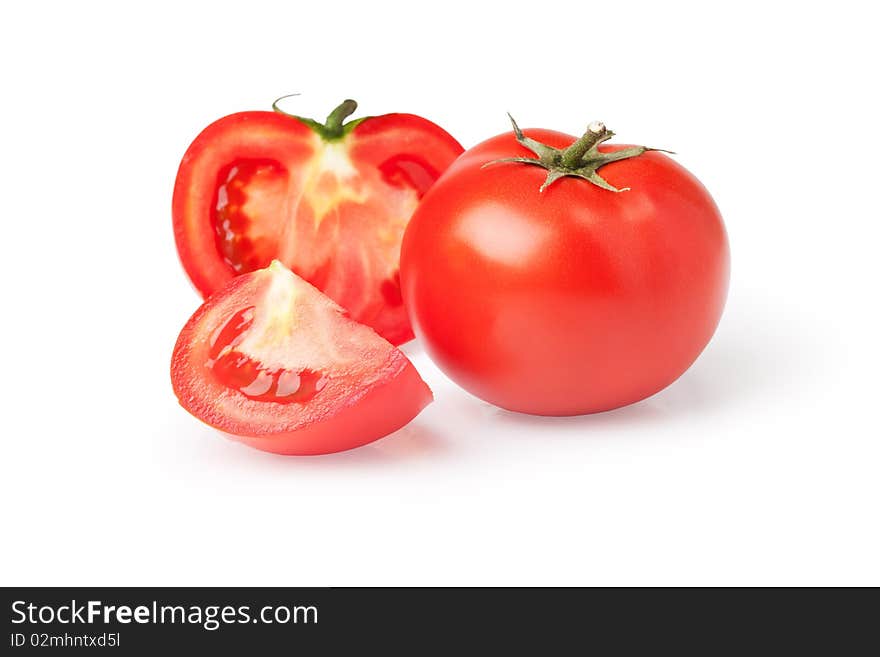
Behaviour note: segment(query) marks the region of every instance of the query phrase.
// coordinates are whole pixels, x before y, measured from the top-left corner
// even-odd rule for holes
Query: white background
[[[6,3],[0,11],[0,157],[3,301],[0,583],[7,585],[676,584],[880,584],[878,513],[878,212],[877,41],[867,3],[495,2],[444,3],[240,2],[221,3]],[[670,148],[710,188],[725,216],[731,241],[733,273],[729,302],[717,335],[701,358],[675,385],[651,399],[620,411],[578,418],[546,419],[510,414],[480,402],[448,383],[414,343],[407,348],[437,399],[408,427],[374,445],[331,457],[285,458],[259,453],[223,438],[179,408],[169,383],[168,360],[178,331],[199,302],[176,259],[170,216],[171,190],[180,156],[201,128],[233,110],[267,109],[276,95],[304,91],[295,111],[320,117],[345,96],[360,100],[362,115],[408,110],[441,123],[467,147],[506,129],[508,109],[522,124],[580,133],[592,119],[602,119],[626,141]]]

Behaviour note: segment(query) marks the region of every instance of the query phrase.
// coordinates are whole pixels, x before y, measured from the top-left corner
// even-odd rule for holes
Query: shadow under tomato
[[[557,429],[565,427],[576,428],[604,429],[618,427],[630,427],[638,425],[662,422],[667,413],[664,409],[654,404],[650,399],[617,409],[598,413],[576,416],[544,416],[524,414],[494,407],[491,412],[491,421],[512,426],[528,428],[537,431],[546,430],[549,435],[556,433]]]
[[[342,452],[322,455],[300,456],[286,456],[259,451],[242,444],[234,446],[241,449],[243,458],[272,463],[282,468],[299,467],[313,468],[330,467],[336,468],[347,465],[374,465],[395,464],[408,461],[434,460],[448,450],[448,445],[439,433],[416,419],[411,423],[381,439],[363,446]],[[230,441],[238,443],[234,438],[218,432],[218,437],[227,437]]]

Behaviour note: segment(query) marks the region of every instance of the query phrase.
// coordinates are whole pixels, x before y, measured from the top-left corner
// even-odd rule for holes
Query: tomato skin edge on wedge
[[[369,328],[351,320],[337,304],[275,261],[270,267],[239,276],[206,300],[183,327],[175,346],[171,364],[171,383],[181,406],[201,421],[258,450],[287,455],[316,455],[343,451],[373,442],[404,426],[434,399],[431,392],[407,357]],[[270,392],[281,393],[283,377],[301,382],[303,391],[311,371],[320,372],[320,385],[311,385],[304,400],[295,389],[288,400],[279,396],[269,402]],[[236,335],[236,318],[249,317],[249,328]],[[284,316],[286,299],[302,312],[291,318]],[[288,352],[293,360],[289,373],[278,365],[277,358],[285,359]],[[255,366],[263,353],[268,364]],[[248,378],[230,382],[244,372]],[[269,329],[254,333],[259,324]],[[309,358],[308,368],[301,365]]]
[[[247,111],[229,115],[210,124],[196,137],[183,156],[176,176],[172,205],[174,235],[180,260],[193,285],[204,299],[239,274],[262,268],[277,259],[347,309],[353,319],[370,326],[396,346],[414,338],[399,290],[399,248],[405,226],[423,194],[464,149],[443,128],[417,115],[397,113],[357,119],[343,136],[328,140],[299,118],[270,111]]]

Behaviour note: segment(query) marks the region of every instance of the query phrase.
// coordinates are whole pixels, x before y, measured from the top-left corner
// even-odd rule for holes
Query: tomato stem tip
[[[352,99],[346,99],[332,111],[328,115],[324,123],[309,118],[291,114],[281,109],[278,104],[280,101],[300,94],[288,94],[277,99],[272,103],[272,108],[275,112],[298,120],[307,125],[326,141],[334,141],[344,137],[362,121],[368,117],[352,120],[345,124],[345,119],[354,113],[359,105]]]
[[[358,106],[357,101],[350,99],[346,99],[328,115],[324,124],[324,129],[329,133],[336,136],[341,136],[343,132],[343,124],[345,119],[355,112]]]

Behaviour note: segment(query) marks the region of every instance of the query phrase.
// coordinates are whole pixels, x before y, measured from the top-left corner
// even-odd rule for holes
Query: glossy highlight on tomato
[[[368,327],[351,320],[337,304],[277,261],[266,268],[238,276],[206,300],[186,324],[175,345],[171,368],[172,386],[182,406],[200,420],[258,449],[283,454],[323,454],[354,448],[382,437],[407,424],[433,397],[406,356]]]
[[[463,149],[453,137],[429,120],[410,114],[389,114],[341,123],[357,104],[347,100],[328,117],[327,125],[279,112],[251,111],[226,116],[207,127],[193,142],[182,159],[175,184],[172,211],[177,249],[187,274],[205,298],[237,275],[266,267],[275,258],[343,306],[355,320],[370,326],[395,345],[413,338],[399,288],[399,252],[404,230],[420,198]]]
[[[605,411],[644,399],[675,381],[694,361],[711,338],[723,311],[729,279],[729,248],[721,215],[708,192],[693,175],[662,152],[603,143],[612,134],[597,122],[582,139],[542,128],[498,135],[466,151],[428,191],[406,229],[401,258],[402,291],[415,331],[431,357],[449,377],[478,397],[509,410],[542,415],[572,415]]]

